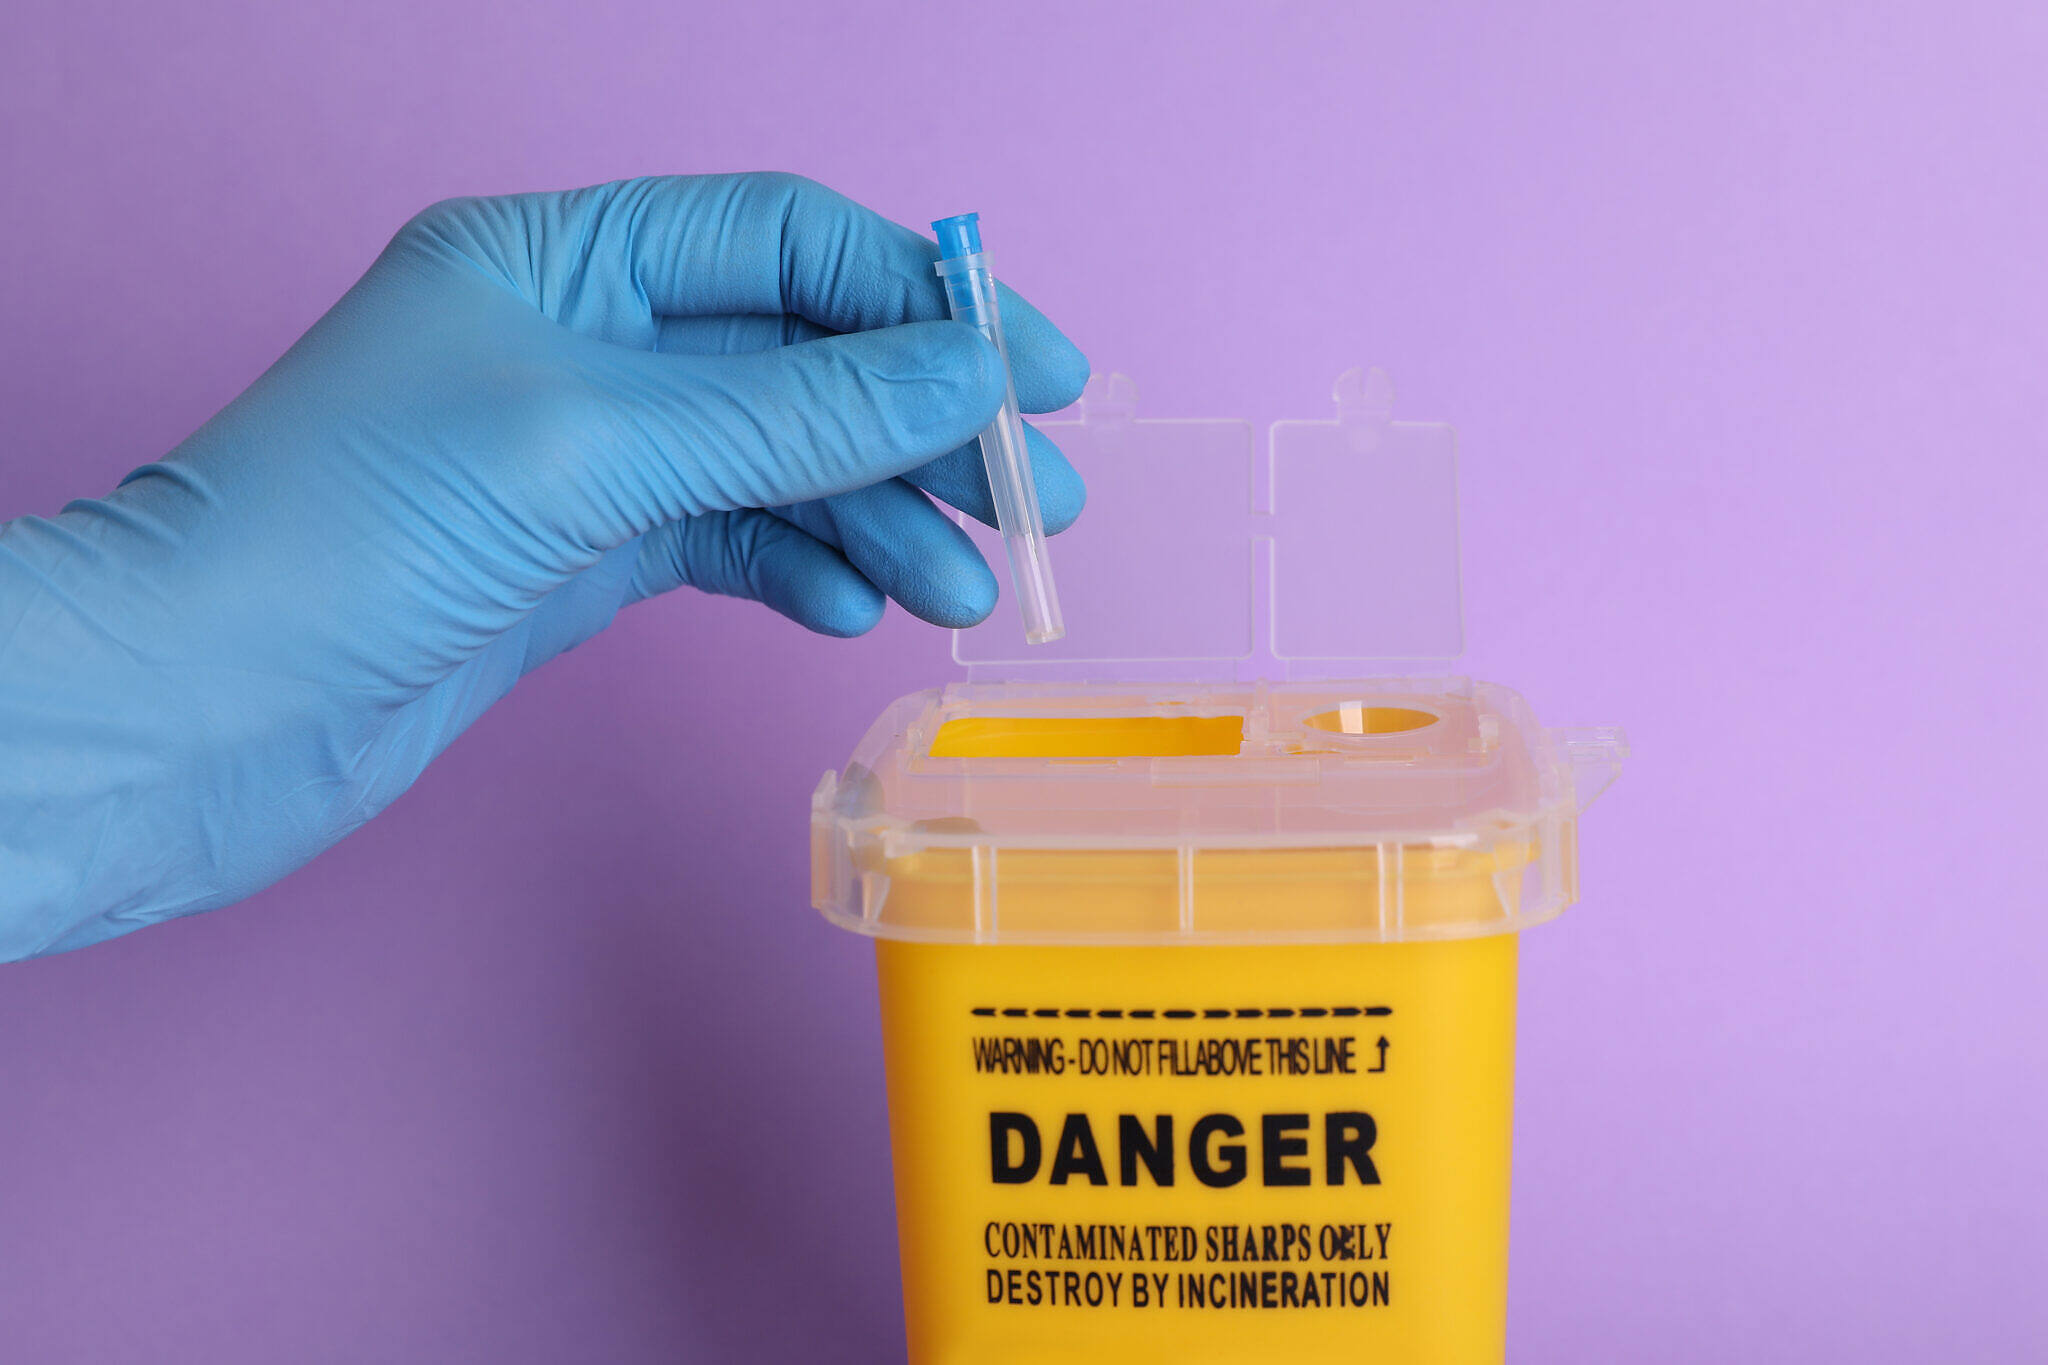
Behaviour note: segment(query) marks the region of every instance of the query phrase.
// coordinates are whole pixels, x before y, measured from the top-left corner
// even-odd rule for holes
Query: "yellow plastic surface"
[[[1435,713],[1413,708],[1373,705],[1361,702],[1350,702],[1328,711],[1306,716],[1303,723],[1310,728],[1336,733],[1359,735],[1378,735],[1404,733],[1434,724],[1439,718]]]
[[[929,750],[932,758],[993,757],[1095,758],[1235,755],[1242,744],[1243,718],[1239,716],[1205,717],[1153,716],[1052,717],[969,716],[952,719],[940,727]]]
[[[1448,941],[1296,946],[994,946],[877,942],[910,1359],[920,1365],[1003,1362],[1496,1362],[1503,1358],[1517,937],[1504,934]],[[1066,891],[1074,915],[1121,915],[1116,884],[1071,864]],[[1197,1156],[1225,1178],[1241,1148],[1243,1178],[1215,1185],[1198,1178]],[[1173,1153],[1169,1184],[1160,1184],[1148,1142]],[[1271,913],[1290,896],[1285,877],[1265,883]],[[1026,1171],[1026,1126],[1038,1135],[1037,1167]],[[1197,1123],[1215,1115],[1208,1133],[1190,1149]],[[1125,1115],[1147,1142],[1126,1142]]]

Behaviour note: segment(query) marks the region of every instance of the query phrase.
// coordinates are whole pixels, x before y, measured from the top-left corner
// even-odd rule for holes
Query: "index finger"
[[[936,243],[811,180],[777,172],[645,179],[602,187],[607,198],[593,205],[595,237],[620,224],[628,235],[624,253],[635,284],[655,314],[676,318],[744,314],[798,316],[833,332],[851,332],[948,317],[943,291],[933,270],[940,254]],[[1087,378],[1087,361],[1080,351],[1029,302],[999,283],[1006,338],[1018,362],[1019,401],[1029,410],[1050,411],[1076,400]]]

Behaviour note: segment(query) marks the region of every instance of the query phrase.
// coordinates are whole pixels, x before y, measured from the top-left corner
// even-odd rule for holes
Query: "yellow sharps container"
[[[1576,815],[1616,771],[1625,750],[1617,730],[1545,730],[1515,692],[1430,670],[1460,653],[1454,433],[1443,424],[1392,422],[1385,378],[1353,371],[1338,382],[1335,420],[1276,423],[1260,470],[1248,422],[1137,419],[1128,380],[1094,382],[1077,421],[1046,424],[1091,483],[1089,516],[1056,543],[1069,637],[1032,651],[1004,615],[955,639],[968,679],[893,704],[813,800],[814,901],[834,923],[876,938],[904,1293],[912,1362],[1486,1362],[1504,1357],[1517,935],[1576,899]]]

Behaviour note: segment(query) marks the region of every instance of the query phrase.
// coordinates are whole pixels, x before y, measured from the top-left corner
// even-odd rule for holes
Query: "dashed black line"
[[[973,1007],[970,1012],[975,1017],[1031,1018],[1052,1019],[1150,1020],[1156,1017],[1173,1020],[1208,1019],[1301,1019],[1383,1017],[1393,1014],[1392,1008],[1384,1005],[1364,1006],[1339,1006],[1204,1008],[1174,1008],[1162,1009],[1113,1007],[1101,1008],[1048,1007]]]

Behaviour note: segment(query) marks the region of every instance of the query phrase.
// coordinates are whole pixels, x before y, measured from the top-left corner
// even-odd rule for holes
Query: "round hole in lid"
[[[1432,712],[1406,707],[1375,705],[1362,702],[1346,702],[1333,709],[1309,715],[1304,722],[1309,728],[1346,735],[1369,736],[1407,733],[1433,724],[1440,718]]]

